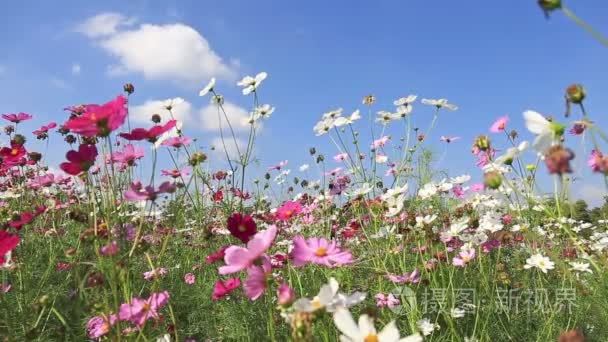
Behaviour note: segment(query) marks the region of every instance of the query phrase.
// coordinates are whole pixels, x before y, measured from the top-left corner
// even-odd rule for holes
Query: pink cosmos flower
[[[400,300],[397,298],[391,293],[387,295],[386,295],[382,293],[378,293],[375,297],[377,307],[381,308],[384,307],[393,308],[399,305],[400,305]]]
[[[184,178],[190,175],[192,169],[190,167],[186,167],[182,169],[179,169],[161,170],[161,174],[164,176],[168,176],[172,178]]]
[[[402,275],[387,274],[386,277],[388,279],[394,283],[398,283],[399,284],[404,283],[408,283],[415,284],[420,282],[420,273],[418,269],[414,269],[411,273],[406,273]]]
[[[148,140],[150,142],[156,142],[157,138],[164,133],[165,133],[176,127],[178,121],[174,120],[170,120],[164,125],[156,125],[150,128],[151,129],[137,128],[133,129],[131,132],[118,134],[119,136],[127,140],[132,141]]]
[[[457,256],[453,258],[452,263],[454,266],[463,267],[475,258],[476,252],[473,248],[461,251],[460,252]]]
[[[212,300],[216,301],[226,296],[233,291],[239,287],[241,283],[239,278],[231,278],[224,281],[219,280],[215,283],[212,295]]]
[[[287,221],[293,217],[301,213],[302,211],[302,205],[297,201],[287,201],[282,204],[277,210],[276,215],[277,219],[283,221]]]
[[[172,183],[168,181],[162,183],[156,191],[153,186],[147,186],[144,188],[140,181],[136,181],[131,184],[130,190],[125,191],[124,196],[126,200],[131,201],[147,201],[145,200],[155,201],[159,194],[166,193],[172,193],[176,190],[176,186]]]
[[[279,305],[287,306],[294,302],[296,297],[295,292],[287,283],[284,282],[278,287],[277,292],[277,301]]]
[[[348,154],[346,153],[341,153],[336,155],[332,158],[337,162],[342,162],[348,159]]]
[[[80,144],[78,151],[71,150],[66,153],[66,159],[69,161],[60,164],[60,168],[65,172],[71,175],[77,175],[81,173],[89,170],[93,165],[98,154],[97,149],[95,145]]]
[[[571,129],[569,131],[570,134],[575,135],[582,135],[585,131],[587,127],[587,122],[583,121],[575,121]]]
[[[192,139],[188,137],[182,136],[178,136],[176,137],[171,137],[162,142],[161,145],[164,146],[178,148],[189,145],[192,141]]]
[[[280,170],[288,164],[288,162],[289,161],[285,160],[280,162],[276,165],[272,166],[268,168],[268,171],[276,170]]]
[[[58,125],[54,122],[51,122],[47,125],[45,125],[34,131],[32,133],[37,136],[38,140],[39,139],[45,138],[48,134],[49,131],[57,126]]]
[[[390,139],[390,137],[388,136],[384,136],[376,140],[374,140],[370,147],[373,149],[376,149],[380,147],[384,147]]]
[[[19,244],[20,240],[19,235],[11,234],[4,230],[0,230],[0,264],[4,264],[6,260],[5,259],[5,255],[10,252]]]
[[[332,267],[353,263],[352,253],[346,251],[342,251],[337,245],[336,241],[329,241],[323,238],[317,238],[313,237],[306,239],[301,236],[296,236],[293,240],[294,247],[292,251],[293,262],[296,267],[302,266],[308,263],[312,263]]]
[[[116,323],[117,319],[116,315],[110,315],[109,317],[97,316],[91,318],[87,323],[87,333],[90,339],[97,339],[107,334],[110,330],[112,326]]]
[[[53,174],[52,173],[48,173],[43,175],[35,177],[30,181],[28,183],[29,187],[33,189],[39,189],[44,187],[48,187],[52,186],[55,182],[55,178]]]
[[[189,285],[193,285],[195,282],[196,278],[194,274],[192,273],[188,273],[184,275],[184,282]]]
[[[93,104],[84,106],[84,112],[79,116],[73,117],[64,124],[64,127],[74,133],[89,137],[99,136],[100,137],[107,137],[113,131],[120,127],[124,122],[128,113],[126,105],[127,101],[126,97],[119,95],[113,100],[102,105]]]
[[[602,152],[595,150],[593,150],[588,161],[588,165],[592,170],[594,172],[602,172],[600,173],[608,174],[608,156],[604,156]]]
[[[484,190],[485,189],[485,185],[482,183],[476,183],[471,185],[471,191],[474,192],[480,192]]]
[[[243,285],[245,293],[250,300],[257,300],[265,291],[267,287],[267,280],[271,275],[271,265],[270,260],[268,256],[263,256],[261,259],[261,266],[254,265],[250,266],[247,270],[248,277]]]
[[[141,147],[137,147],[131,144],[124,145],[123,151],[118,151],[112,154],[111,161],[121,164],[126,167],[127,166],[134,166],[136,161],[144,157],[144,151]]]
[[[113,241],[108,244],[100,248],[100,254],[104,256],[112,256],[117,254],[119,250],[119,247],[116,241]]]
[[[464,196],[466,191],[467,190],[460,185],[458,184],[453,186],[452,191],[455,197],[460,199],[464,198]]]
[[[205,262],[208,264],[211,264],[217,261],[224,259],[226,249],[230,246],[222,246],[220,249],[213,253],[209,255],[205,258]]]
[[[226,265],[219,268],[218,270],[221,275],[229,274],[238,272],[252,266],[254,262],[264,254],[272,244],[277,234],[277,226],[271,226],[271,227],[254,235],[252,239],[247,242],[247,247],[235,246],[231,246],[226,249],[224,259]]]
[[[25,113],[21,112],[17,114],[3,114],[2,117],[4,119],[17,124],[23,121],[24,121],[28,120],[32,118],[32,115]]]
[[[155,319],[159,318],[159,310],[166,305],[170,296],[167,290],[159,293],[153,293],[148,299],[133,298],[130,303],[122,304],[119,309],[118,318],[124,321],[129,321],[139,328],[143,327],[145,323],[148,319]]]
[[[154,270],[145,272],[143,274],[144,279],[149,281],[157,278],[161,278],[165,276],[167,273],[167,272],[166,268],[161,267]]]
[[[334,176],[336,176],[341,173],[342,169],[341,167],[338,167],[325,173],[325,175]]]
[[[501,117],[500,117],[494,122],[490,128],[490,131],[494,133],[499,133],[505,130],[507,124],[509,120],[508,116],[503,116]]]

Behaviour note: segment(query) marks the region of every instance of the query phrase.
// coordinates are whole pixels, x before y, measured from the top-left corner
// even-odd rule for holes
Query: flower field
[[[459,113],[458,100],[404,94],[389,106],[380,105],[374,94],[322,113],[310,131],[309,151],[300,156],[307,163],[294,165],[286,156],[267,155],[255,145],[263,126],[272,126],[274,117],[283,114],[272,105],[272,95],[263,91],[273,76],[263,72],[244,77],[235,85],[251,105],[245,122],[235,122],[223,94],[227,86],[210,79],[197,95],[213,105],[222,136],[216,147],[202,146],[173,112],[179,100],[166,101],[150,114],[148,124],[132,123],[130,107],[138,89],[129,83],[119,86],[116,96],[96,104],[70,104],[54,122],[41,122],[33,113],[3,113],[5,145],[0,148],[0,329],[1,341],[383,341],[608,341],[608,204],[590,210],[572,194],[575,175],[586,172],[608,193],[608,134],[593,121],[598,109],[585,106],[593,91],[577,83],[564,87],[565,113],[542,114],[542,104],[514,115],[492,117],[493,124],[482,128],[471,143],[438,131],[437,123]],[[448,152],[447,147],[471,149],[469,173],[452,174],[437,167]],[[36,148],[45,145],[65,152],[65,157],[54,165]],[[560,9],[559,1],[538,1],[547,14]],[[234,125],[247,125],[247,140],[239,144]],[[447,146],[444,156],[434,155],[432,145]],[[513,129],[514,122],[525,124],[526,131]],[[40,127],[33,131],[24,129],[25,122]],[[586,154],[574,153],[581,145]]]

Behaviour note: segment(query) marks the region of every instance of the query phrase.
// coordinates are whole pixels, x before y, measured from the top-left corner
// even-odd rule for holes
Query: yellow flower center
[[[246,230],[246,227],[242,224],[241,223],[238,227],[238,231],[243,232],[247,231]]]
[[[327,255],[327,249],[323,247],[319,247],[315,252],[315,255],[319,257],[322,257]]]
[[[378,336],[375,334],[369,334],[371,335],[367,335],[364,339],[364,342],[378,342],[379,340]]]
[[[14,147],[11,151],[11,155],[15,156],[16,155],[19,153],[19,150],[15,148]]]
[[[315,311],[316,310],[320,309],[324,306],[323,305],[320,301],[318,297],[314,297],[312,301],[311,300],[311,305]]]

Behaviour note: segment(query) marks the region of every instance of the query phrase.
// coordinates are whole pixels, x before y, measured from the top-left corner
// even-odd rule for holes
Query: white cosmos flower
[[[434,215],[418,216],[416,218],[416,225],[420,227],[422,227],[425,225],[430,225],[437,217],[437,215],[433,214]]]
[[[533,147],[540,153],[544,154],[545,151],[553,144],[554,140],[554,131],[553,124],[542,115],[540,113],[530,110],[526,110],[523,114],[525,121],[526,126],[529,131],[536,135],[536,137],[533,143]]]
[[[422,319],[417,322],[417,326],[424,336],[427,336],[431,334],[434,330],[438,330],[440,327],[439,325],[431,322],[428,318],[423,318],[425,319]]]
[[[378,153],[377,155],[376,153],[375,159],[376,163],[381,164],[383,164],[387,162],[389,157],[383,154]]]
[[[414,103],[417,98],[417,95],[409,95],[406,97],[402,97],[398,99],[393,102],[395,106],[407,106],[413,103]]]
[[[335,119],[327,118],[329,119],[323,119],[316,124],[313,128],[313,129],[317,136],[319,136],[327,133],[333,128]]]
[[[464,309],[460,308],[452,308],[451,311],[451,316],[454,318],[460,318],[464,317],[466,312]]]
[[[268,75],[266,72],[259,72],[255,77],[247,76],[246,76],[237,83],[238,86],[240,86],[244,87],[242,91],[243,95],[247,95],[254,91],[259,87],[262,82],[262,81],[266,79]]]
[[[554,264],[549,258],[544,256],[541,254],[534,254],[526,260],[526,264],[524,265],[524,269],[529,269],[535,267],[535,268],[539,268],[543,273],[547,273],[547,271],[552,269],[554,268]]]
[[[445,108],[451,111],[454,111],[458,109],[456,105],[448,103],[448,99],[423,99],[422,98],[421,103],[428,105],[431,105],[436,107],[439,109]]]
[[[389,209],[386,215],[387,217],[391,217],[395,216],[400,213],[403,209],[405,200],[405,196],[406,195],[402,194],[400,195],[395,197],[391,197],[386,200],[386,203]]]
[[[174,107],[184,102],[185,101],[183,98],[179,97],[176,98],[168,99],[163,102],[163,107],[170,111]]]
[[[401,238],[403,234],[395,234],[397,226],[393,225],[391,226],[384,226],[379,229],[377,233],[370,235],[370,238],[376,239],[388,237],[388,236],[393,235],[397,238]]]
[[[382,194],[381,198],[382,200],[386,200],[389,198],[401,195],[406,193],[408,189],[408,185],[407,183],[400,187],[398,187],[392,188],[387,190],[386,193]]]
[[[580,273],[584,272],[593,273],[591,269],[590,268],[590,264],[585,262],[570,262],[571,267],[571,271],[582,272]]]
[[[323,113],[322,118],[323,119],[335,119],[342,116],[343,109],[342,108],[338,108],[334,110],[333,110]]]
[[[386,111],[378,111],[377,114],[376,122],[380,122],[381,124],[385,125],[391,122],[392,121],[401,119],[401,115],[397,113],[393,113]]]
[[[423,199],[427,199],[437,194],[438,190],[435,184],[431,183],[427,183],[418,191],[418,195]]]
[[[275,108],[268,104],[264,104],[255,108],[254,113],[257,118],[269,118],[271,115],[275,110]]]
[[[213,91],[214,85],[215,87],[216,79],[213,77],[212,77],[208,84],[199,92],[199,96],[204,96],[210,92],[211,91]]]
[[[377,332],[374,325],[373,319],[366,314],[361,315],[358,320],[358,325],[354,320],[350,312],[345,309],[339,309],[334,313],[333,318],[335,325],[342,334],[340,337],[340,342],[367,342],[371,341],[380,342],[422,342],[422,337],[418,334],[411,335],[407,337],[401,338],[399,331],[394,321],[392,321],[383,328],[381,332]]]
[[[356,292],[351,295],[346,295],[338,292],[339,284],[334,277],[330,278],[328,283],[322,286],[318,294],[312,300],[305,298],[298,299],[293,305],[296,312],[313,312],[324,308],[327,312],[333,312],[341,308],[347,308],[362,302],[365,298],[365,294],[360,292]]]
[[[358,188],[348,193],[347,192],[347,196],[354,197],[362,196],[370,192],[373,188],[368,182],[364,183]]]
[[[517,147],[513,147],[509,148],[505,154],[496,158],[495,163],[498,164],[503,164],[506,162],[511,161],[520,156],[529,146],[529,145],[528,141],[522,141]]]
[[[300,172],[303,172],[309,169],[309,164],[304,164],[300,166],[299,169]]]
[[[451,179],[452,184],[463,184],[467,182],[472,178],[470,177],[472,176],[464,174],[466,175],[463,175],[452,178]]]

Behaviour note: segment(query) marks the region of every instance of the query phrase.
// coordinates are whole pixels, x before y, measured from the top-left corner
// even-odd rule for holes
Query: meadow
[[[97,104],[72,104],[58,122],[39,122],[41,128],[29,133],[21,124],[38,120],[30,113],[5,113],[4,135],[11,142],[0,149],[0,335],[3,341],[381,341],[608,341],[608,202],[592,210],[571,195],[576,168],[586,168],[608,192],[608,135],[594,123],[594,113],[604,108],[586,108],[587,90],[580,84],[564,85],[564,114],[548,116],[533,108],[512,116],[496,116],[491,127],[478,127],[479,135],[471,145],[471,171],[466,174],[449,174],[435,167],[438,158],[429,145],[455,143],[460,137],[442,135],[439,142],[429,141],[438,123],[458,111],[457,100],[403,94],[388,109],[378,105],[376,95],[364,95],[359,103],[348,103],[319,114],[318,123],[310,128],[309,163],[294,166],[282,156],[266,156],[255,144],[262,125],[271,125],[275,110],[263,87],[273,76],[263,72],[243,77],[236,85],[251,102],[246,144],[238,144],[220,85],[212,78],[198,94],[216,107],[222,142],[212,150],[200,147],[195,137],[188,136],[172,111],[177,104],[169,100],[150,116],[148,125],[135,125],[129,118],[130,99],[137,92],[134,84],[122,84],[117,96]],[[45,155],[30,149],[31,141],[50,141],[54,148],[65,147],[65,158],[56,168],[45,163]],[[538,2],[547,13],[561,9],[560,1],[545,0]],[[414,127],[411,119],[424,112],[425,125]],[[525,122],[526,131],[515,131],[511,126],[514,120]],[[313,147],[321,140],[331,142],[332,150]],[[587,155],[574,154],[572,146],[586,146]],[[388,127],[398,127],[399,136],[385,133]]]

